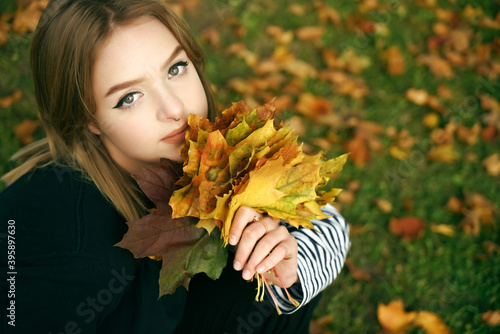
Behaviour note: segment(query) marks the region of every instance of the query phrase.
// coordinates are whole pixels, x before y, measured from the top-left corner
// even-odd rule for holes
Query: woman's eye
[[[185,61],[182,61],[175,64],[169,69],[168,74],[169,78],[181,75],[186,71],[186,67],[187,67],[189,63]]]
[[[124,107],[128,107],[132,105],[138,98],[141,93],[137,92],[131,92],[133,93],[126,94],[118,103],[113,109]]]

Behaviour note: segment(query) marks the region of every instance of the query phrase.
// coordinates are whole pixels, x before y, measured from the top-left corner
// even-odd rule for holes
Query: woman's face
[[[117,27],[98,53],[93,70],[93,91],[97,105],[96,115],[97,123],[89,126],[91,131],[101,136],[104,144],[112,158],[123,168],[131,173],[137,173],[145,166],[158,163],[161,157],[181,162],[178,152],[184,141],[184,136],[188,126],[187,120],[190,113],[206,117],[208,110],[206,95],[197,71],[178,42],[169,30],[158,20],[144,18],[124,26]]]

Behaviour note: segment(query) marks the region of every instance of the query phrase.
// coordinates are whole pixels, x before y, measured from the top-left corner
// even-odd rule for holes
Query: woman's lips
[[[162,139],[161,141],[170,144],[177,144],[183,141],[184,141],[185,135],[186,132],[188,128],[188,124],[185,124],[185,125],[173,131]]]

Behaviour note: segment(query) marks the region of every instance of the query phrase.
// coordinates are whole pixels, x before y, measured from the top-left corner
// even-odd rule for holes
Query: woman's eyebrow
[[[177,57],[183,50],[182,46],[181,45],[177,45],[177,47],[175,48],[170,56],[161,68],[160,70],[163,71],[168,67],[175,57]]]
[[[140,79],[136,79],[128,81],[112,86],[107,92],[105,96],[106,97],[116,92],[143,81],[145,79],[141,78],[138,78]],[[160,70],[163,71],[168,67],[175,57],[177,57],[183,50],[182,46],[181,45],[177,45],[177,46],[161,68]]]
[[[107,97],[112,94],[116,92],[126,88],[133,85],[137,84],[143,81],[142,77],[141,79],[136,79],[124,82],[116,85],[110,88],[106,94],[105,97]]]

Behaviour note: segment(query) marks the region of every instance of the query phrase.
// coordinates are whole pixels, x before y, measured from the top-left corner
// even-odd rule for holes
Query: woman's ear
[[[90,123],[89,123],[88,127],[91,132],[97,135],[100,135],[101,133],[101,132],[97,126],[92,122]]]

